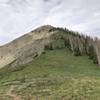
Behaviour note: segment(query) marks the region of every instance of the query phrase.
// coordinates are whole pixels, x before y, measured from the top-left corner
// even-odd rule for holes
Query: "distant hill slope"
[[[60,28],[56,28],[52,26],[48,25],[40,27],[35,30],[28,33],[17,39],[16,39],[10,43],[7,44],[1,47],[0,48],[0,68],[10,65],[12,67],[16,68],[24,65],[34,60],[34,58],[38,57],[39,56],[47,50],[52,50],[58,48],[58,49],[67,47],[68,48],[74,53],[72,54],[76,56],[83,55],[88,55],[90,59],[93,59],[93,62],[97,64],[98,63],[99,65],[100,59],[99,52],[99,48],[98,44],[99,44],[98,40],[95,41],[91,38],[87,36],[81,35],[77,32],[74,32],[67,29]]]

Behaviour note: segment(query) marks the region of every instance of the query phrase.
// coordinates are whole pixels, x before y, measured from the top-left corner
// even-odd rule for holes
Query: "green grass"
[[[78,57],[73,56],[71,52],[67,49],[60,49],[56,50],[46,51],[46,53],[41,55],[40,57],[36,58],[33,62],[28,65],[24,66],[24,68],[15,72],[3,73],[3,77],[1,77],[0,82],[0,94],[6,95],[5,94],[5,93],[9,88],[9,87],[13,85],[16,87],[15,91],[16,93],[21,95],[24,99],[25,100],[69,100],[100,100],[100,76],[100,69],[97,64],[96,66],[91,60],[89,60],[87,56],[76,56]]]

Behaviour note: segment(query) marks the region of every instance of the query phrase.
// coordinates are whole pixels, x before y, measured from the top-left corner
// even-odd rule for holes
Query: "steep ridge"
[[[9,63],[15,62],[14,65],[14,66],[19,65],[23,65],[21,64],[27,63],[33,60],[34,57],[39,55],[43,52],[44,46],[45,45],[49,43],[50,41],[50,39],[49,39],[52,34],[54,34],[54,32],[47,32],[52,28],[54,27],[51,26],[45,26],[41,27],[27,34],[26,34],[23,36],[13,41],[12,42],[1,47],[0,48],[0,67],[6,66],[7,64],[11,64]]]

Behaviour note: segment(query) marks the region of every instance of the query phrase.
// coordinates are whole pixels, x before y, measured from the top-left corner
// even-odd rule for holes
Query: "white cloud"
[[[92,35],[93,36],[100,36],[100,8],[99,3],[100,5],[100,0],[0,0],[0,44],[2,44],[14,39],[14,38],[18,37],[27,32],[32,30],[37,27],[44,24],[50,24],[56,26],[65,27],[81,32]]]

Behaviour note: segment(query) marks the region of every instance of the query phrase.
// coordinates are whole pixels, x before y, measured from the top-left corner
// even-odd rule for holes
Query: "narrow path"
[[[14,93],[13,92],[15,87],[13,86],[12,85],[8,91],[7,91],[6,95],[7,95],[13,98],[13,100],[23,100],[20,98],[22,97]]]

